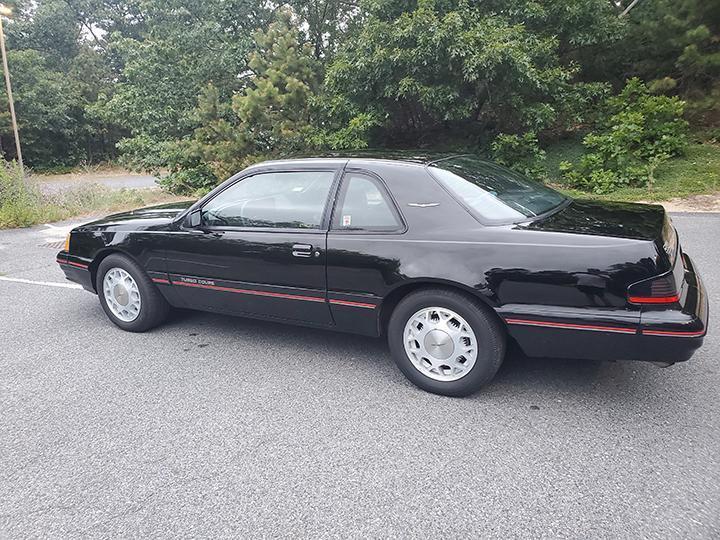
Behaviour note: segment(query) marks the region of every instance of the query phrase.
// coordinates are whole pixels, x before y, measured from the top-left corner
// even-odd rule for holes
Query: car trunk
[[[662,206],[654,205],[637,204],[580,200],[573,200],[570,204],[560,211],[540,220],[534,221],[527,226],[531,229],[537,230],[627,238],[643,240],[657,240],[662,238],[665,219],[665,212]]]
[[[624,238],[652,242],[656,245],[658,256],[655,262],[657,272],[646,282],[647,287],[639,286],[639,290],[647,289],[643,294],[652,294],[663,295],[662,291],[667,291],[667,298],[680,291],[683,276],[679,242],[674,228],[663,207],[655,205],[593,201],[587,200],[573,200],[568,206],[556,213],[528,224],[528,229],[547,231]],[[657,280],[661,276],[665,276],[663,280]]]

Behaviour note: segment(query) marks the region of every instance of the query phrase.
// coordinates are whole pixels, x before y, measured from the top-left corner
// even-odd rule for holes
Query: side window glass
[[[393,209],[392,205],[380,183],[374,178],[359,173],[350,173],[345,176],[341,196],[333,217],[333,229],[343,230],[393,231],[400,228],[401,224]]]
[[[308,171],[306,172],[278,172],[262,173],[248,177],[231,186],[209,201],[202,209],[202,221],[205,225],[212,226],[261,227],[313,229],[319,228],[335,173],[331,171]]]

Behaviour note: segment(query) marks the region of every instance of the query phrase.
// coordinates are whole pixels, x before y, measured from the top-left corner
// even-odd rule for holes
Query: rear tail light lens
[[[680,296],[675,285],[675,275],[672,273],[664,276],[643,281],[632,285],[628,290],[628,298],[631,303],[640,304],[658,304],[673,303],[679,301]]]
[[[673,270],[663,275],[641,281],[632,285],[628,289],[628,299],[631,304],[668,304],[678,302],[680,298],[681,287],[683,282],[685,270],[675,230],[671,227],[673,234],[668,237],[664,247],[673,262]]]

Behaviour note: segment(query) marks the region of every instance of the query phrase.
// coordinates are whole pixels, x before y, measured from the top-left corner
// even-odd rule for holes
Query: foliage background
[[[544,151],[559,141],[583,139],[585,148],[573,163],[562,163],[563,180],[575,188],[602,193],[626,187],[651,185],[657,165],[684,153],[690,140],[718,141],[720,120],[720,3],[701,0],[643,0],[626,16],[620,17],[629,0],[296,0],[281,4],[255,0],[14,0],[14,18],[6,24],[10,64],[26,162],[36,169],[66,167],[88,162],[119,159],[133,167],[165,174],[164,185],[178,194],[204,191],[250,162],[284,154],[379,147],[459,149],[491,154],[498,160],[540,179],[551,177]],[[0,146],[6,159],[15,158],[8,114],[0,113]],[[3,92],[1,111],[8,110]]]

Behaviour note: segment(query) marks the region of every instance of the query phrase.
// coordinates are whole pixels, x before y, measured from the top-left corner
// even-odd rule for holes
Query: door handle
[[[294,244],[292,247],[292,256],[297,257],[309,258],[312,256],[312,252],[313,246],[309,244]]]
[[[223,236],[225,232],[221,230],[215,230],[196,228],[191,229],[186,229],[190,234],[198,236],[209,236],[215,238],[219,238]]]

